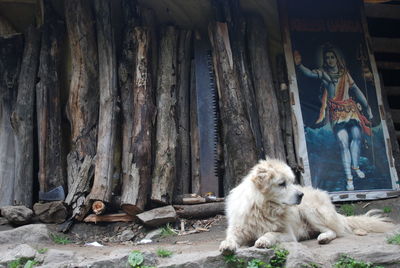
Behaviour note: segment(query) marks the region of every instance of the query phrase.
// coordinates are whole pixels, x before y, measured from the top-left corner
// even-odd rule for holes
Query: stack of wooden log
[[[112,0],[67,0],[65,4],[65,24],[56,14],[48,1],[43,1],[42,24],[38,30],[32,27],[23,35],[18,34],[1,38],[0,93],[1,122],[0,143],[0,205],[22,204],[32,208],[32,200],[37,200],[37,193],[33,192],[35,162],[38,161],[38,179],[41,193],[45,194],[58,187],[67,190],[65,202],[71,209],[73,218],[83,220],[91,210],[98,215],[121,208],[126,214],[133,216],[149,208],[174,203],[177,211],[185,211],[185,206],[195,203],[209,204],[209,210],[223,199],[200,192],[199,149],[195,93],[193,51],[194,31],[167,25],[159,25],[153,12],[138,6],[133,0],[121,0],[123,17],[122,42],[117,44]],[[225,195],[259,159],[265,156],[288,159],[291,167],[295,166],[287,88],[276,92],[269,60],[267,38],[263,21],[257,17],[246,18],[236,1],[216,1],[220,17],[210,23],[208,35],[211,43],[215,75],[218,92],[220,123],[221,177]],[[68,39],[71,68],[67,104],[63,105],[60,66],[61,59],[60,46]],[[64,109],[69,120],[70,132],[62,123]],[[285,75],[279,75],[280,84],[285,84]]]

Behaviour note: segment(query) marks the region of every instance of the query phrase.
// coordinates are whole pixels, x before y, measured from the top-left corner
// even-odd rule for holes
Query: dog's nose
[[[300,204],[302,199],[304,195],[304,193],[300,192],[299,192],[297,196],[297,204]]]

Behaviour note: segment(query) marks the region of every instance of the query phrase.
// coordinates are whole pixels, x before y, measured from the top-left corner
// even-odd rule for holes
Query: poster
[[[390,150],[386,123],[381,114],[382,103],[379,78],[375,63],[366,41],[366,27],[363,18],[362,0],[326,0],[322,1],[304,0],[285,0],[280,2],[280,12],[285,50],[293,108],[298,133],[297,142],[297,154],[304,166],[303,183],[330,192],[334,200],[373,199],[387,197],[389,192],[398,190],[398,180]]]

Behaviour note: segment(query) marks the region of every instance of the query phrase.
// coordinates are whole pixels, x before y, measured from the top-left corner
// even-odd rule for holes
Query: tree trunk
[[[176,101],[176,85],[177,63],[177,37],[175,28],[172,26],[167,26],[162,29],[161,34],[159,68],[158,68],[157,99],[156,143],[156,153],[155,164],[153,173],[152,188],[152,193],[151,197],[152,201],[164,204],[170,203],[173,192],[173,186],[176,176],[176,154],[177,132],[176,113],[175,109]]]
[[[190,93],[190,82],[191,50],[192,41],[191,43],[192,32],[187,30],[181,30],[179,34],[178,63],[177,98],[178,135],[177,144],[177,173],[175,187],[174,196],[181,195],[189,192],[190,174],[190,139],[189,135],[190,127],[190,109],[189,105]]]
[[[93,21],[93,16],[91,12],[90,2],[85,0],[70,0],[65,2],[65,11],[72,61],[72,71],[68,102],[67,107],[67,113],[71,126],[71,150],[68,156],[68,186],[69,192],[65,202],[74,208],[73,216],[81,221],[88,211],[91,206],[85,200],[93,175],[93,159],[96,153],[96,141],[99,99],[98,84],[98,60],[96,40]]]
[[[281,131],[277,96],[276,96],[270,64],[267,45],[268,43],[266,32],[266,27],[261,17],[254,17],[249,19],[248,36],[248,48],[250,59],[253,80],[256,97],[255,99],[257,104],[258,116],[260,120],[263,145],[266,156],[273,158],[277,158],[282,160],[286,160],[283,140]]]
[[[117,72],[114,36],[111,19],[111,0],[95,0],[96,20],[99,66],[99,79],[100,101],[98,130],[97,149],[94,182],[89,197],[91,201],[99,200],[107,203],[111,201],[112,193],[112,183],[114,167],[114,154],[116,139],[117,107]]]
[[[200,156],[199,133],[197,115],[197,99],[196,94],[197,96],[196,89],[195,69],[194,60],[191,63],[191,75],[190,80],[191,78],[190,91],[190,141],[191,145],[190,149],[191,157],[191,193],[200,194]]]
[[[65,25],[55,16],[55,12],[48,2],[44,0],[44,24],[42,27],[42,36],[38,77],[39,81],[36,86],[36,99],[37,119],[38,137],[39,171],[38,177],[41,192],[46,192],[61,185],[66,190],[66,177],[63,168],[63,161],[61,124],[60,87],[58,67],[60,59],[60,48],[63,36],[65,32]]]
[[[150,37],[150,31],[145,27],[135,27],[128,40],[130,44],[126,47],[123,54],[127,54],[134,56],[128,61],[124,60],[120,66],[120,75],[123,111],[123,154],[122,158],[123,180],[121,203],[123,210],[129,214],[134,215],[143,211],[146,204],[147,195],[149,191],[151,173],[152,149],[153,125],[155,113],[155,106],[152,99],[151,72],[151,67],[149,54],[151,46]]]
[[[225,23],[216,22],[210,25],[209,30],[210,39],[213,49],[213,54],[217,81],[217,85],[219,90],[220,110],[222,126],[222,142],[224,145],[224,160],[225,164],[224,185],[225,193],[228,193],[241,179],[257,161],[256,145],[250,125],[246,115],[246,110],[242,103],[243,97],[240,91],[239,73],[235,66],[233,61],[227,26]]]
[[[14,133],[11,124],[11,116],[16,100],[17,94],[18,78],[23,48],[23,36],[19,34],[7,37],[0,37],[0,153],[0,207],[2,206],[13,205],[13,193],[15,174],[15,152]]]
[[[40,46],[40,32],[31,25],[25,35],[25,43],[24,50],[18,82],[18,94],[16,104],[11,117],[11,122],[15,135],[15,170],[14,193],[13,203],[16,205],[24,205],[27,207],[32,207],[33,187],[33,153],[34,140],[33,135],[34,113],[35,87],[37,76]]]

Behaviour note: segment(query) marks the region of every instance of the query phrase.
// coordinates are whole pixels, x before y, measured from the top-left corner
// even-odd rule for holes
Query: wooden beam
[[[400,123],[400,109],[390,109],[391,114],[393,122],[396,123]]]
[[[400,94],[400,88],[398,85],[397,87],[395,86],[391,87],[386,87],[384,88],[386,92],[389,97],[392,96],[399,96]]]
[[[391,5],[385,4],[387,5],[373,4],[367,4],[366,2],[365,7],[366,16],[370,18],[375,18],[396,19],[400,19],[400,6],[396,5]]]
[[[400,70],[400,62],[396,62],[382,61],[377,61],[377,66],[379,69],[394,70]]]
[[[37,4],[37,0],[0,0],[0,4],[3,3],[11,3],[26,4],[30,4],[35,5]]]
[[[376,38],[372,38],[372,47],[374,52],[394,53],[400,53],[400,38],[378,38],[374,37]]]
[[[84,222],[95,222],[93,223],[102,222],[131,222],[135,220],[135,216],[130,215],[125,213],[120,213],[116,214],[98,215],[92,214],[88,215],[84,220]]]

